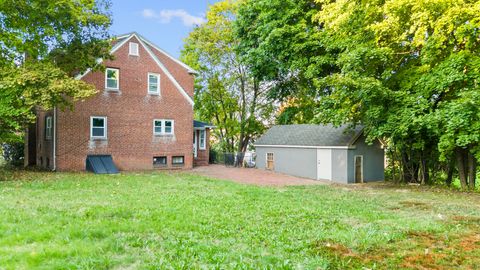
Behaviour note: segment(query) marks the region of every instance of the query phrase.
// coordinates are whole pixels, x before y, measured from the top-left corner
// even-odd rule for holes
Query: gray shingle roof
[[[353,130],[348,128],[347,125],[336,128],[332,125],[319,125],[304,124],[300,125],[280,125],[274,126],[255,142],[255,145],[274,145],[297,146],[348,146],[351,141],[361,132],[362,127],[358,126]]]
[[[203,122],[195,120],[194,119],[193,124],[194,128],[213,128],[214,126],[208,123]]]

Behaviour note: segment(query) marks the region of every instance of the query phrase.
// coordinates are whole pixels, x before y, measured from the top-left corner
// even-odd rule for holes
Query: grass
[[[480,201],[478,194],[451,193],[439,190],[426,190],[416,187],[395,187],[371,186],[356,188],[341,186],[317,186],[274,188],[243,185],[185,173],[149,173],[110,175],[73,174],[29,172],[16,177],[20,180],[0,182],[0,269],[363,269],[476,269],[480,268]]]

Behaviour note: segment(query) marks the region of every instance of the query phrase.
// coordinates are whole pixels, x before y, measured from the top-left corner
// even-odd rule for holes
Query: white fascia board
[[[168,53],[157,46],[142,36],[140,35],[138,35],[140,39],[150,46],[154,48],[160,52],[161,53],[165,55],[172,60],[186,69],[187,69],[188,72],[195,75],[198,75],[198,72],[184,63],[172,56]]]
[[[282,148],[296,148],[315,149],[354,149],[357,147],[353,146],[312,146],[294,145],[260,145],[254,144],[255,147],[263,147]]]
[[[192,106],[194,105],[194,101],[193,100],[187,93],[183,88],[175,79],[173,76],[154,54],[150,49],[150,48],[146,46],[142,39],[141,39],[134,34],[131,36],[136,36],[140,43],[143,47],[149,54],[151,57],[171,81],[174,85],[179,91],[187,100]]]

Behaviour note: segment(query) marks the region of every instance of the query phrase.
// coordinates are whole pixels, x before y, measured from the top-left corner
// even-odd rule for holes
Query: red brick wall
[[[166,67],[175,78],[182,78],[189,72],[184,67],[177,63],[169,57],[163,54],[155,48],[151,48],[152,51],[157,57]],[[190,80],[184,79],[183,80],[179,80],[179,84],[184,88],[189,96],[193,99],[194,95],[194,80]]]
[[[103,63],[107,67],[119,68],[119,92],[105,91],[105,76],[103,72],[88,73],[83,79],[88,82],[94,84],[99,91],[97,95],[81,102],[77,102],[73,111],[59,111],[57,122],[58,133],[57,156],[57,169],[61,171],[68,170],[84,170],[86,156],[90,154],[110,154],[120,170],[138,170],[153,169],[153,156],[168,156],[168,167],[171,167],[171,156],[185,156],[185,162],[184,168],[191,168],[193,164],[192,143],[193,123],[193,110],[192,106],[167,77],[136,39],[132,37],[130,41],[139,43],[139,56],[128,56],[128,42],[115,52],[115,60]],[[107,140],[101,141],[90,139],[90,116],[107,116]],[[158,137],[153,135],[153,119],[174,119],[174,136],[168,136]],[[147,72],[160,73],[160,96],[147,95]],[[183,68],[172,72],[177,80],[188,92],[193,94],[193,77]],[[174,68],[166,64],[169,70]]]
[[[194,158],[194,166],[207,166],[209,163],[209,152],[210,144],[209,140],[210,136],[210,129],[206,129],[206,145],[205,150],[201,150],[199,147],[199,138],[198,131],[196,131],[196,134],[198,139],[196,143],[197,143],[197,156],[198,157]]]

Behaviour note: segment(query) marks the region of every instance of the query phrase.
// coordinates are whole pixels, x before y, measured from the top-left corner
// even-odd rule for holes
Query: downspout
[[[56,171],[56,136],[57,130],[56,125],[57,119],[56,108],[57,110],[56,106],[54,106],[53,113],[54,114],[53,117],[53,171]]]

